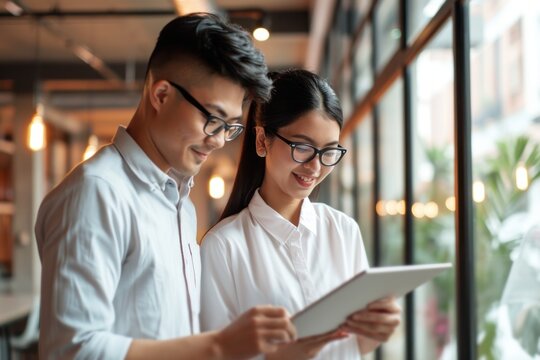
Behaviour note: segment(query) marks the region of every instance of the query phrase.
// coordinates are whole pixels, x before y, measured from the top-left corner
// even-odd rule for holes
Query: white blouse
[[[266,204],[257,191],[248,206],[239,213],[223,220],[208,232],[203,241],[201,250],[202,260],[201,301],[201,330],[205,331],[222,328],[254,305],[271,304],[285,307],[290,314],[294,314],[343,282],[369,266],[359,228],[355,221],[343,213],[321,203],[312,203],[306,198],[302,205],[299,226],[295,226]],[[353,334],[349,338],[331,343],[320,352],[316,359],[360,359],[356,338]]]

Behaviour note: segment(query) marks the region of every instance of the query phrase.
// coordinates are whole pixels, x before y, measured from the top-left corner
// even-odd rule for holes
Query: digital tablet
[[[363,308],[371,302],[389,296],[401,297],[431,279],[444,270],[451,268],[452,263],[440,263],[436,264],[411,265],[371,268],[361,272],[306,307],[292,316],[292,320],[297,330],[298,338],[321,334],[331,331],[343,324],[349,315]]]

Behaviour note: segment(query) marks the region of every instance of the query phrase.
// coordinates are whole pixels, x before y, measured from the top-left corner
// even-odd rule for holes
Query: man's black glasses
[[[244,129],[244,126],[240,124],[229,124],[224,120],[212,114],[202,105],[185,89],[181,86],[171,81],[167,81],[175,88],[176,88],[187,101],[201,112],[206,118],[206,122],[203,129],[206,135],[211,136],[218,134],[223,128],[225,132],[225,141],[232,141],[240,135]]]
[[[341,160],[347,151],[347,150],[339,145],[336,147],[328,147],[321,149],[319,149],[310,144],[297,142],[293,142],[276,133],[273,134],[291,147],[291,156],[294,161],[298,163],[306,163],[311,161],[315,156],[319,155],[319,159],[322,165],[327,166],[334,166]]]

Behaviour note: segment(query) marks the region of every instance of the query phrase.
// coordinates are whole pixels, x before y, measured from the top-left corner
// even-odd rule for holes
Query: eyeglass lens
[[[230,141],[234,139],[240,135],[243,130],[243,126],[239,124],[234,124],[230,125],[221,119],[214,117],[210,116],[207,121],[205,125],[204,130],[207,135],[212,136],[218,134],[223,128],[225,133],[225,140]]]
[[[292,153],[293,159],[298,162],[307,162],[314,158],[316,154],[316,149],[309,146],[300,144],[294,147]],[[343,155],[342,151],[335,149],[328,149],[320,152],[320,160],[322,164],[328,166],[335,165],[340,160]]]

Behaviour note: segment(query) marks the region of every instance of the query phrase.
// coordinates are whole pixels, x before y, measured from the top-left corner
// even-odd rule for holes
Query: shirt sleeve
[[[201,286],[201,331],[207,331],[220,329],[226,326],[238,317],[237,304],[238,304],[236,291],[230,257],[230,249],[226,246],[225,242],[213,233],[208,233],[203,240],[201,248],[202,275]]]
[[[121,359],[125,357],[132,339],[113,333],[112,329],[116,317],[123,315],[115,313],[113,302],[120,277],[122,264],[128,249],[129,238],[126,234],[126,212],[122,211],[117,192],[105,181],[96,177],[90,177],[51,193],[41,206],[36,224],[36,235],[42,266],[41,305],[40,359]]]

